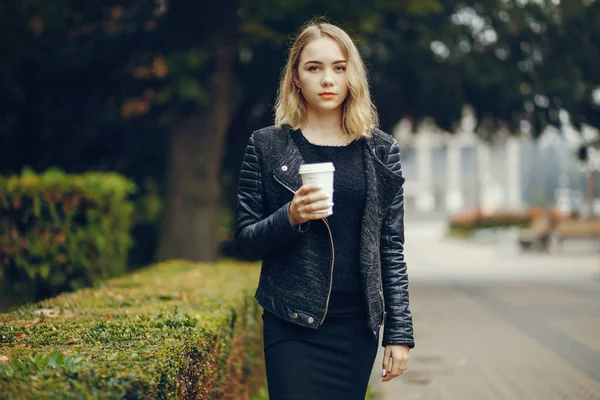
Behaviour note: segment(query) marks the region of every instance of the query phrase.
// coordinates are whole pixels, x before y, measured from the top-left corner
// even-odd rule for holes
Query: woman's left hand
[[[391,344],[385,346],[384,356],[382,365],[383,369],[382,373],[383,377],[382,381],[388,381],[399,376],[407,370],[408,366],[410,348],[406,345],[397,345]]]

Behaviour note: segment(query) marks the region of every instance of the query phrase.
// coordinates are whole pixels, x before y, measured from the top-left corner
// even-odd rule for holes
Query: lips
[[[324,92],[319,94],[319,96],[323,98],[332,98],[337,95],[335,94],[337,93],[330,92]]]

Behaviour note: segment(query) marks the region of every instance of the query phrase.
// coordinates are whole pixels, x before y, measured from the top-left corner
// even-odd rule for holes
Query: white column
[[[571,191],[569,185],[569,178],[566,173],[562,173],[559,178],[559,185],[555,192],[555,205],[558,211],[561,215],[566,216],[570,214],[573,208],[573,201]]]
[[[447,148],[446,161],[446,209],[449,211],[455,211],[463,207],[463,201],[461,181],[461,146],[455,143],[451,140]]]
[[[507,204],[510,209],[520,209],[522,205],[521,176],[520,165],[520,140],[515,137],[511,136],[507,139],[506,146],[506,166],[507,182],[506,180],[507,188]]]
[[[477,145],[478,172],[479,190],[479,203],[483,213],[488,214],[492,212],[494,208],[491,168],[491,150],[487,143],[483,142],[479,142]]]
[[[432,212],[435,208],[435,199],[433,193],[432,155],[432,147],[430,138],[428,132],[420,132],[415,140],[416,156],[416,161],[417,173],[419,181],[419,190],[415,199],[417,210],[423,212]]]

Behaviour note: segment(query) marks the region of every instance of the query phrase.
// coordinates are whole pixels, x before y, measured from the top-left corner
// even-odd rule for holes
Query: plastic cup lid
[[[305,173],[326,172],[331,172],[335,171],[334,165],[330,162],[325,162],[327,163],[320,163],[304,164],[300,166],[299,173]]]

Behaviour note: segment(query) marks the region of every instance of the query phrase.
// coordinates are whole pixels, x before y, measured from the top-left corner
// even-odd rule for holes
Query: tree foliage
[[[455,2],[447,0],[355,0],[322,2],[315,0],[223,0],[218,2],[183,0],[76,0],[52,2],[37,0],[5,0],[0,7],[0,173],[17,172],[24,164],[39,170],[55,165],[72,172],[94,169],[120,171],[140,182],[149,177],[161,183],[165,197],[173,194],[168,183],[182,173],[173,169],[173,160],[181,157],[193,159],[210,141],[224,153],[205,162],[223,164],[225,197],[231,207],[241,152],[252,129],[272,123],[272,108],[287,49],[300,25],[317,14],[345,28],[356,41],[368,64],[373,96],[380,114],[383,129],[388,131],[403,117],[417,122],[428,117],[450,132],[461,116],[463,107],[471,104],[478,118],[480,135],[487,135],[503,124],[516,133],[527,130],[537,136],[548,124],[556,124],[568,114],[573,123],[599,126],[600,78],[600,2],[591,0],[476,0]],[[215,168],[195,162],[187,186],[215,178]],[[184,134],[204,138],[187,154],[167,151]],[[179,213],[202,207],[220,207],[219,195],[208,199],[194,198]],[[179,192],[180,199],[191,195]]]

